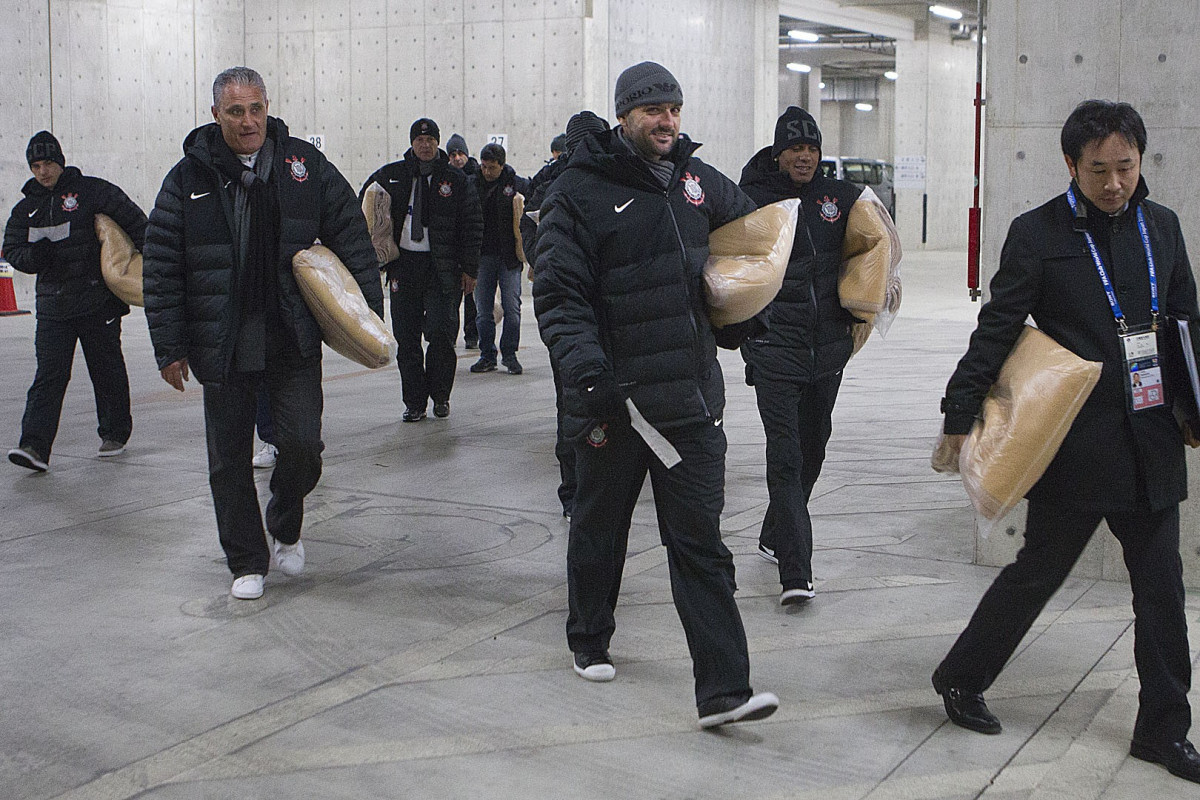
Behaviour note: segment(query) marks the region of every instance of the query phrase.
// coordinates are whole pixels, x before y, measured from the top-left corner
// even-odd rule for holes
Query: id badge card
[[[1129,411],[1137,412],[1165,405],[1161,364],[1158,352],[1156,332],[1147,325],[1120,335],[1124,358],[1124,377]]]

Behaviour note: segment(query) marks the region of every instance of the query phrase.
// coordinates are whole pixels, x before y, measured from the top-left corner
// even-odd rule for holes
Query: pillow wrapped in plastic
[[[1099,379],[1102,364],[1082,359],[1039,330],[1026,326],[1006,360],[981,409],[982,420],[975,423],[960,452],[958,466],[969,498],[980,515],[989,520],[998,520],[1010,511],[1041,477],[1053,459],[1079,411]]]
[[[391,212],[391,196],[378,182],[372,182],[364,192],[362,207],[371,240],[376,252],[378,262],[382,266],[399,258],[399,250],[394,237],[394,230]]]
[[[873,326],[884,335],[899,309],[901,298],[901,289],[899,267],[902,251],[898,233],[890,216],[873,191],[868,186],[850,209],[842,249],[843,264],[839,276],[838,289],[841,305],[860,319],[867,320],[870,313]]]
[[[710,256],[704,268],[704,276],[709,318],[712,325],[718,328],[748,320],[768,305],[778,293],[782,285],[795,236],[800,200],[793,198],[765,206],[710,233]]]
[[[385,324],[369,307],[356,281],[337,256],[325,246],[315,245],[310,249],[298,251],[293,258],[293,271],[302,296],[321,329],[324,341],[338,353],[369,368],[380,368],[393,363],[398,345]]]
[[[100,267],[103,278],[110,291],[125,303],[132,306],[144,306],[142,283],[143,269],[143,256],[134,247],[133,241],[115,221],[103,214],[95,214],[94,228],[101,245]]]
[[[520,228],[520,219],[524,213],[525,203],[525,198],[523,194],[518,192],[514,194],[513,201],[513,228],[516,244],[516,255],[519,261],[524,264],[528,262],[523,246],[523,237]]]

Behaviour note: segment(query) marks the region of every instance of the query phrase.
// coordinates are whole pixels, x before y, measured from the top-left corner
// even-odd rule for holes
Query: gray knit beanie
[[[655,104],[683,104],[683,95],[679,82],[666,68],[657,63],[646,61],[627,68],[617,79],[615,90],[615,106],[617,118],[623,117],[633,108]]]

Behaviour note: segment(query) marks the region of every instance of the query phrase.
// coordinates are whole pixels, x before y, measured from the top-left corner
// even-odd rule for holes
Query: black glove
[[[765,332],[768,328],[764,321],[761,313],[745,321],[720,328],[714,329],[714,334],[717,345],[725,349],[736,350],[748,340]]]
[[[42,239],[30,245],[30,262],[35,271],[39,272],[53,268],[56,264],[57,258],[57,244],[49,239]]]
[[[594,379],[584,385],[581,391],[581,396],[589,414],[599,421],[622,421],[628,419],[628,412],[625,403],[625,398],[612,372],[602,372]]]

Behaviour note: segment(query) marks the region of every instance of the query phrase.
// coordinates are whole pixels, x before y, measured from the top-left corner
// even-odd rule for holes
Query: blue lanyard
[[[1085,230],[1083,233],[1115,318],[1123,332],[1127,330],[1125,319],[1094,240],[1090,232]],[[1151,304],[1153,327],[1157,329],[1157,318],[1159,309],[1156,270],[1149,237],[1142,208],[1139,203],[1136,211],[1137,221],[1148,264],[1151,298]],[[1067,189],[1067,199],[1072,212],[1076,211],[1077,203],[1072,186]]]

